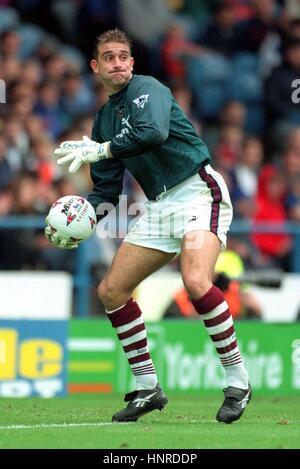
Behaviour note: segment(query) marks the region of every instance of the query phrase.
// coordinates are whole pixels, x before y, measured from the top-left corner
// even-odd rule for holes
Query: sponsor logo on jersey
[[[124,135],[129,133],[129,132],[132,128],[131,124],[129,122],[130,115],[129,115],[125,118],[124,116],[121,120],[121,125],[126,127],[122,128],[120,133],[116,135],[117,138],[121,138],[125,136]]]
[[[142,95],[132,101],[137,105],[138,108],[142,108],[143,109],[146,102],[148,102],[149,94],[144,94],[146,95]]]

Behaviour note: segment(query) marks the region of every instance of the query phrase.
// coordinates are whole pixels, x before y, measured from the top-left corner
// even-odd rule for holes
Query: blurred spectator
[[[17,265],[17,258],[18,254],[16,251],[16,242],[17,244],[16,233],[12,230],[7,229],[3,230],[0,230],[0,269],[5,270],[15,268],[20,265]],[[0,216],[4,217],[12,213],[15,201],[12,186],[5,186],[5,188],[1,187],[1,180],[3,175],[1,165],[1,135],[0,138]]]
[[[220,253],[215,268],[215,279],[214,283],[224,292],[224,296],[229,306],[231,313],[235,319],[260,319],[262,314],[261,307],[257,299],[249,290],[249,285],[241,280],[245,271],[243,260],[236,252],[227,249]]]
[[[136,58],[135,73],[149,74],[154,73],[158,76],[161,72],[160,45],[169,25],[173,23],[175,19],[175,15],[169,9],[167,0],[119,0],[120,22],[122,27],[134,41],[134,45],[133,54]]]
[[[83,134],[81,135],[90,135],[92,131],[93,119],[93,115],[87,114],[89,115],[83,115],[78,118],[74,122],[74,128],[75,126],[77,130]]]
[[[36,91],[35,87],[34,87],[28,83],[22,80],[22,81],[18,80],[13,83],[12,84],[9,88],[9,97],[10,101],[15,101],[24,99],[26,100],[27,99],[33,102],[36,100]]]
[[[58,194],[58,197],[61,197],[66,196],[72,194],[76,194],[77,189],[76,188],[73,181],[69,176],[69,178],[65,177],[61,177],[56,179],[53,183],[53,185],[56,190]]]
[[[21,121],[14,117],[10,116],[5,122],[4,128],[7,140],[7,157],[13,170],[17,173],[21,170],[25,156],[28,152],[29,148],[29,139]]]
[[[12,56],[2,57],[1,62],[2,75],[1,78],[5,81],[7,88],[13,82],[19,79],[20,78],[22,67],[21,69],[21,64],[18,58],[14,56]]]
[[[56,37],[52,36],[48,37],[43,37],[41,38],[36,46],[36,51],[35,49],[34,54],[43,65],[50,59],[57,54],[60,48],[59,42],[58,41]]]
[[[220,116],[220,121],[221,125],[230,125],[237,126],[244,129],[246,118],[246,109],[243,103],[236,101],[228,101],[225,105],[221,111]]]
[[[260,251],[252,241],[251,238],[251,234],[245,233],[246,234],[239,233],[235,234],[231,233],[231,235],[228,239],[227,245],[227,249],[236,253],[240,256],[246,271],[247,270],[263,270],[273,268],[274,266],[272,262],[267,256],[263,255]],[[252,216],[253,216],[254,211],[253,209]]]
[[[229,0],[230,4],[231,4],[234,11],[235,18],[239,21],[242,21],[251,18],[253,15],[252,5],[252,1],[250,0]]]
[[[239,163],[235,166],[234,170],[236,179],[237,189],[242,196],[251,198],[255,196],[257,191],[257,183],[258,175],[261,165],[263,161],[263,147],[262,143],[259,138],[251,137],[246,137],[243,144],[243,149],[241,153],[241,158]]]
[[[76,21],[77,41],[77,45],[88,57],[92,56],[93,45],[94,45],[96,36],[109,29],[116,27],[119,23],[119,0],[112,1],[110,0],[79,0],[79,6],[76,10]],[[130,14],[135,13],[130,10]]]
[[[186,62],[189,57],[196,56],[203,52],[203,49],[187,39],[185,29],[181,23],[172,23],[169,27],[161,45],[162,65],[164,73],[169,83],[174,84],[184,84],[186,80]]]
[[[281,165],[283,172],[284,175],[287,181],[290,181],[292,177],[300,175],[300,148],[298,148],[294,146],[288,146],[284,152],[282,158]]]
[[[11,4],[11,0],[0,0],[0,6],[2,7],[6,7],[10,5]]]
[[[69,114],[73,117],[79,116],[89,112],[94,108],[94,100],[93,95],[82,79],[80,73],[74,70],[67,72],[64,78],[62,88],[62,105],[65,113]]]
[[[255,197],[257,192],[258,178],[259,171],[263,161],[263,146],[261,141],[254,137],[246,137],[244,141],[240,159],[229,174],[231,178],[230,191],[232,202],[235,209],[235,217],[246,219],[251,219],[255,210]]]
[[[33,110],[34,103],[32,98],[29,97],[25,98],[17,99],[10,103],[9,110],[12,116],[13,115],[18,116],[18,118],[22,124],[25,124],[26,120],[30,118],[32,114]]]
[[[216,146],[214,150],[214,154],[216,165],[217,163],[218,168],[223,168],[231,170],[234,166],[239,160],[242,151],[243,137],[244,137],[243,130],[239,126],[235,125],[231,125],[227,124],[222,127],[219,141]]]
[[[284,142],[288,132],[293,128],[300,124],[300,114],[299,105],[292,100],[292,93],[293,91],[292,84],[294,80],[299,78],[300,74],[300,39],[293,39],[285,46],[284,57],[284,63],[275,69],[271,74],[266,83],[266,88],[265,93],[268,116],[267,120],[271,130],[269,137],[271,141],[275,140],[276,144],[282,148]]]
[[[237,253],[227,250],[220,253],[215,269],[214,278],[214,284],[224,292],[224,296],[234,319],[260,319],[262,313],[261,308],[256,298],[249,290],[249,286],[238,280],[244,272],[244,268],[242,260]],[[197,314],[185,288],[183,287],[173,294],[173,300],[163,316],[167,318],[184,317],[192,319],[197,319]]]
[[[71,66],[67,61],[60,53],[54,53],[49,56],[45,60],[43,65],[45,78],[48,80],[56,81],[58,82],[63,79],[68,70]]]
[[[149,0],[145,1],[135,0],[119,0],[120,6],[120,11],[121,23],[129,35],[135,42],[139,43],[148,48],[150,48],[162,38],[168,27],[173,21],[175,17],[168,7],[166,0]]]
[[[285,204],[288,216],[291,220],[300,223],[300,128],[297,128],[289,134],[287,141],[287,146],[283,154],[283,157],[281,163],[281,167],[286,180],[289,181],[286,195]]]
[[[297,17],[290,20],[287,27],[286,34],[287,38],[294,39],[300,39],[300,18],[298,17]]]
[[[7,267],[9,269],[35,268],[38,262],[38,254],[35,246],[37,234],[37,230],[33,229],[22,229],[18,230],[10,230],[9,232],[12,243],[12,248],[9,250],[11,254]],[[14,184],[14,196],[13,214],[30,215],[37,213],[36,206],[38,202],[37,195],[36,175],[28,173],[23,173]]]
[[[67,116],[64,112],[62,106],[60,102],[60,87],[58,82],[48,80],[43,82],[40,88],[39,99],[35,106],[34,111],[44,122],[46,126],[47,130],[53,137],[57,137],[67,126],[70,122],[70,116]]]
[[[14,0],[14,4],[20,14],[22,21],[30,23],[39,24],[44,30],[48,31],[57,35],[61,35],[60,23],[56,14],[52,7],[53,1],[45,0]]]
[[[100,82],[96,82],[94,86],[94,103],[95,109],[99,109],[101,107],[106,103],[108,98],[104,91],[104,89],[101,83]]]
[[[254,222],[267,222],[284,223],[287,219],[287,214],[285,209],[284,200],[286,193],[286,182],[283,174],[274,166],[270,165],[266,165],[261,171],[258,182],[258,189],[256,201],[257,206],[254,218]],[[289,269],[289,257],[292,246],[292,238],[284,231],[278,234],[272,233],[256,233],[252,234],[252,241],[264,255],[269,256],[277,266],[287,270]]]
[[[219,115],[219,119],[214,122],[203,121],[203,138],[207,143],[209,148],[214,148],[221,137],[222,129],[227,126],[232,126],[238,128],[242,131],[244,130],[246,122],[246,108],[244,104],[239,101],[231,100],[226,102],[224,106],[221,109]]]
[[[36,173],[39,180],[47,185],[53,183],[57,169],[55,162],[52,156],[54,150],[53,145],[50,139],[44,136],[37,136],[33,141],[31,145],[32,153],[30,169]]]
[[[2,58],[13,57],[18,57],[19,50],[20,46],[20,38],[16,31],[6,31],[1,34],[0,35],[0,55]]]
[[[237,50],[239,38],[238,37],[238,33],[236,25],[236,19],[234,9],[230,2],[225,1],[216,5],[214,9],[214,16],[212,22],[209,24],[204,33],[199,39],[199,41],[202,45],[215,50],[216,51],[227,56],[233,55]]]
[[[200,120],[199,122],[194,114],[192,103],[192,96],[191,92],[187,86],[183,85],[179,85],[172,88],[173,95],[180,106],[192,123],[198,134],[199,135],[201,135],[202,131],[201,125]]]
[[[298,126],[288,133],[287,138],[286,148],[289,149],[291,148],[296,150],[296,151],[300,152],[300,126]]]
[[[199,0],[185,0],[183,3],[181,11],[186,14],[191,18],[195,19],[198,23],[202,21],[206,21],[210,16],[212,12],[212,6],[216,3],[215,0],[202,0],[200,3]]]
[[[5,190],[14,178],[14,172],[8,160],[7,155],[7,142],[4,134],[0,132],[0,191]]]
[[[77,140],[91,133],[92,116],[107,100],[103,88],[88,71],[88,63],[95,37],[105,29],[121,25],[134,40],[133,56],[138,60],[134,73],[152,74],[167,81],[180,105],[213,151],[214,158],[230,189],[235,216],[247,220],[287,220],[300,221],[300,117],[299,104],[292,103],[292,80],[300,78],[300,2],[292,0],[178,0],[61,0],[15,0],[11,2],[3,0],[0,21],[0,75],[6,85],[7,104],[0,105],[0,214],[45,214],[53,201],[60,196],[75,193],[86,195],[91,185],[88,165],[71,177],[56,166],[51,152],[60,140]],[[21,268],[25,266],[54,268],[66,264],[71,271],[70,253],[55,252],[38,231],[18,231],[2,230],[0,234],[0,258],[1,268]],[[228,243],[241,257],[246,268],[262,268],[276,264],[287,267],[291,240],[285,233],[261,235],[230,237]],[[259,170],[266,159],[277,164],[289,185],[276,176],[265,177],[265,167],[260,178],[265,178],[265,194],[258,183]],[[131,202],[146,199],[136,182],[125,178],[125,190]],[[5,20],[5,7],[8,3],[14,7],[7,10],[9,21]],[[266,94],[262,93],[262,84],[266,77]],[[264,151],[261,143],[265,139],[267,144]],[[266,129],[263,123],[267,109]],[[85,52],[85,57],[75,45]],[[195,43],[201,37],[201,45]]]
[[[40,84],[42,80],[43,70],[41,65],[38,61],[34,59],[30,59],[23,63],[22,68],[22,81],[23,81],[35,87],[39,85]]]
[[[257,53],[268,34],[268,33],[276,31],[278,28],[276,4],[275,0],[252,0],[253,16],[247,20],[240,23],[238,27],[238,43],[239,50]]]
[[[36,193],[37,195],[37,176],[32,173],[27,172],[21,174],[16,184],[15,201],[14,212],[17,214],[32,214],[36,213],[35,204],[37,200]]]
[[[284,5],[285,3],[285,9],[289,17],[295,18],[299,18],[300,16],[300,4],[299,0],[285,0]]]
[[[0,191],[0,216],[3,217],[11,213],[12,213],[14,200],[13,193],[11,185],[7,185],[5,189],[1,190]],[[0,238],[2,233],[0,230]],[[2,269],[4,265],[3,263],[2,267]]]
[[[285,203],[289,219],[295,222],[300,223],[300,174],[295,174],[290,180],[289,184],[288,191]]]
[[[78,10],[81,2],[76,0],[55,0],[51,2],[51,11],[54,15],[57,20],[59,27],[60,37],[64,40],[68,42],[76,42],[76,19],[78,14]]]
[[[46,125],[43,121],[41,117],[37,116],[38,115],[31,114],[28,118],[24,123],[24,127],[27,133],[28,137],[31,141],[38,135],[50,135],[47,131]]]

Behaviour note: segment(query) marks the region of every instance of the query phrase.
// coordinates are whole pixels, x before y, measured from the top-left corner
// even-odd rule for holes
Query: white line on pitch
[[[61,428],[76,427],[99,426],[103,426],[120,424],[122,425],[131,423],[133,422],[107,422],[91,423],[85,422],[87,423],[57,423],[47,424],[25,425],[21,424],[17,425],[0,425],[0,430],[23,429],[28,429],[49,428]]]

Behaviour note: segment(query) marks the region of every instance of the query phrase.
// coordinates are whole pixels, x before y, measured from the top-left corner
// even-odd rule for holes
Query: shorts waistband
[[[167,189],[165,185],[163,186],[164,188],[164,190],[156,195],[155,198],[156,201],[160,201],[168,194],[172,191],[175,190],[185,183],[189,180],[199,175],[199,172],[207,168],[211,167],[210,163],[208,162],[204,162],[204,164],[200,165],[198,170],[197,173],[196,173],[182,181],[174,186],[168,189]]]

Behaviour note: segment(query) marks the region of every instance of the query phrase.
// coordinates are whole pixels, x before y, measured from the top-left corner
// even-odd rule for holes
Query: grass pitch
[[[139,422],[126,424],[110,423],[111,415],[122,407],[122,396],[101,394],[103,395],[72,395],[65,398],[49,399],[32,398],[22,399],[0,399],[0,448],[68,449],[103,448],[135,449],[139,448],[148,449],[230,449],[236,448],[251,449],[300,448],[300,397],[283,397],[263,398],[254,396],[241,420],[230,425],[217,423],[215,419],[215,415],[222,401],[222,394],[219,398],[188,395],[169,394],[169,403],[163,412],[155,411],[143,417]]]

